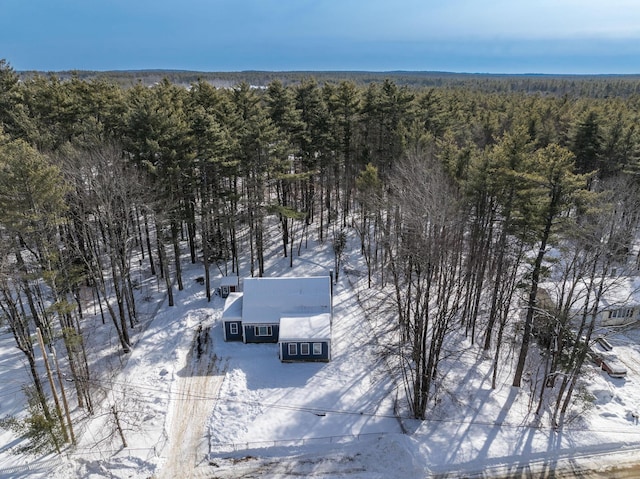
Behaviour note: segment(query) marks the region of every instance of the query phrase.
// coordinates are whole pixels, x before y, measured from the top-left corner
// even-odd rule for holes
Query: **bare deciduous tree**
[[[390,249],[388,256],[399,319],[398,326],[398,348],[406,392],[412,412],[416,418],[424,418],[432,392],[433,381],[437,378],[444,343],[459,317],[459,306],[462,295],[462,247],[463,229],[458,212],[458,193],[434,158],[426,156],[414,156],[400,163],[394,173],[391,200],[395,206],[394,223],[388,230],[394,236],[385,240],[384,244]]]

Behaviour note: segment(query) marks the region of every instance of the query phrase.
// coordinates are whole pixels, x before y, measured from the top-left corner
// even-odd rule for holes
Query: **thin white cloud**
[[[489,38],[504,37],[527,38],[571,38],[580,37],[599,38],[640,38],[640,0],[538,0],[532,1],[510,0],[496,0],[488,1],[468,0],[428,1],[404,0],[394,2],[370,0],[364,8],[360,2],[361,12],[351,17],[336,18],[337,23],[346,23],[344,30],[351,26],[354,34],[375,34],[383,38],[400,38],[404,39],[478,37]],[[344,4],[349,8],[354,1],[348,1]]]
[[[504,0],[481,2],[469,0],[453,0],[438,12],[443,16],[432,18],[435,29],[442,25],[440,33],[445,35],[447,28],[459,35],[480,36],[505,36],[521,38],[561,38],[584,37],[604,37],[611,38],[636,37],[640,35],[640,2],[625,0],[596,1],[592,0],[541,0],[524,2],[515,0],[508,1]]]

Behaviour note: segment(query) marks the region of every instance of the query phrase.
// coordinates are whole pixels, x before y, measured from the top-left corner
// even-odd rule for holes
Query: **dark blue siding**
[[[227,322],[224,322],[225,333],[225,337],[227,341],[242,341],[243,337],[242,336],[242,326],[241,321],[231,321]],[[231,324],[237,324],[237,334],[231,334]]]
[[[329,343],[325,341],[311,341],[307,342],[302,340],[301,342],[282,342],[280,352],[282,361],[329,361]],[[321,354],[314,354],[313,344],[321,344]],[[296,344],[296,354],[290,354],[289,348],[289,344]],[[308,350],[309,354],[302,354],[302,345],[304,344],[308,345]]]
[[[266,324],[262,326],[271,328],[271,336],[264,336],[256,335],[256,329],[258,326],[249,325],[251,326],[244,326],[245,342],[250,343],[276,343],[278,340],[279,328],[278,324]]]

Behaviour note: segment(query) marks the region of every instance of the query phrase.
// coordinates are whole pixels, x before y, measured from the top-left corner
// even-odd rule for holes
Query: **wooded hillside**
[[[153,85],[102,75],[18,75],[4,60],[0,64],[0,303],[3,323],[8,325],[30,365],[34,383],[33,406],[55,432],[63,420],[51,409],[35,365],[33,341],[36,326],[49,344],[61,333],[65,358],[74,376],[75,399],[83,408],[92,409],[91,375],[83,342],[80,288],[90,288],[118,336],[123,354],[131,350],[129,331],[137,322],[131,260],[134,251],[141,251],[145,268],[164,279],[169,305],[173,305],[173,288],[182,289],[181,262],[186,244],[189,261],[202,263],[207,295],[212,295],[212,275],[238,271],[241,256],[249,256],[252,276],[263,275],[265,248],[275,240],[292,264],[308,236],[334,244],[337,275],[348,229],[357,231],[371,287],[389,289],[388,306],[395,311],[393,351],[413,415],[423,419],[432,398],[443,346],[451,334],[462,332],[494,358],[494,382],[506,336],[518,344],[519,358],[512,384],[520,387],[532,343],[543,352],[538,366],[549,380],[536,392],[539,406],[551,396],[558,424],[571,403],[603,290],[602,277],[638,269],[640,114],[640,79],[633,77],[500,77],[398,74],[398,81],[372,74],[297,74],[282,80],[261,72],[223,76],[225,89],[214,86],[205,75],[176,77],[155,72]],[[570,324],[571,279],[584,280],[591,294],[578,324]],[[559,304],[541,308],[538,284],[549,276],[568,285]],[[267,224],[279,223],[277,239],[266,235]],[[52,432],[56,447],[65,439]]]

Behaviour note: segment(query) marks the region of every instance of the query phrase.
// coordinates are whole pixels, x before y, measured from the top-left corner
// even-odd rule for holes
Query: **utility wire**
[[[250,406],[262,406],[267,408],[306,412],[323,415],[328,413],[332,414],[362,416],[387,419],[417,420],[409,416],[400,416],[362,411],[293,405],[236,399],[206,395],[179,392],[177,399],[166,397],[170,401],[197,400],[214,400],[224,403],[240,404]],[[539,426],[527,424],[498,423],[491,421],[485,421],[443,418],[431,418],[421,421],[425,423],[432,423],[497,427],[515,429],[548,430],[554,430],[553,426]],[[171,393],[147,386],[133,386],[127,383],[118,381],[112,381],[113,385],[125,386],[134,389],[154,392],[168,395]],[[610,429],[599,429],[580,427],[564,426],[563,431],[590,432],[610,432]],[[137,400],[141,402],[154,403],[153,398],[138,397]],[[618,431],[618,433],[633,435],[640,435],[640,431]],[[102,387],[113,392],[125,392],[121,389],[117,390],[112,388]],[[99,383],[95,379],[88,382]]]

